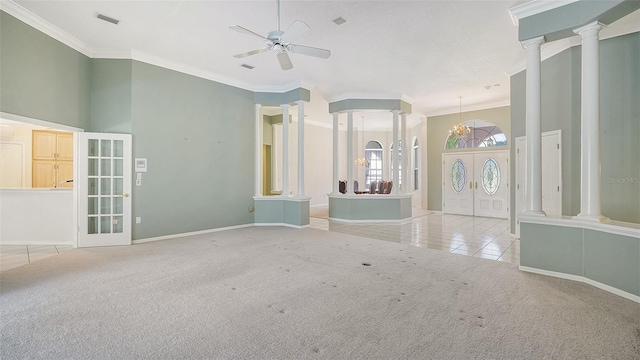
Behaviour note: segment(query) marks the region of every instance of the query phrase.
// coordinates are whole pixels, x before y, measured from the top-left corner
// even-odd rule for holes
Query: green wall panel
[[[91,60],[84,55],[18,20],[5,12],[0,11],[0,111],[69,126],[85,129],[89,128],[90,115],[91,73]]]
[[[143,63],[134,60],[132,70],[132,125],[134,157],[147,158],[149,171],[143,174],[142,187],[133,187],[133,216],[141,216],[144,221],[133,228],[133,238],[137,239],[244,224],[253,223],[253,214],[247,209],[253,205],[254,115],[253,96],[251,92]]]
[[[118,133],[132,133],[131,119],[132,103],[132,60],[96,59],[92,59],[91,86],[91,131],[97,132]]]
[[[520,259],[520,265],[545,270],[579,276],[583,276],[583,229],[579,228],[551,226],[521,222]]]
[[[609,285],[635,295],[640,296],[640,239],[590,230],[585,230],[584,247],[584,276],[601,283]]]

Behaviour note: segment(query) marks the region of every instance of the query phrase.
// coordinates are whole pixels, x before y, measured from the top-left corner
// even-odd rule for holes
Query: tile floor
[[[317,229],[333,231],[400,243],[437,250],[446,251],[457,254],[508,262],[518,264],[520,257],[520,241],[511,235],[509,220],[501,219],[430,213],[422,211],[414,211],[414,216],[412,220],[402,224],[389,224],[381,223],[357,224],[331,221],[324,218],[311,217],[310,226]]]
[[[415,209],[413,219],[402,224],[371,223],[367,224],[355,224],[332,221],[321,217],[310,217],[310,224],[312,228],[338,232],[400,243],[458,254],[514,263],[519,263],[520,253],[520,242],[509,234],[509,220],[499,219],[430,213],[423,210]],[[71,245],[0,245],[0,272],[43,259],[73,249]],[[321,216],[326,216],[320,211]]]
[[[43,259],[73,249],[71,245],[0,245],[0,271],[7,270]]]

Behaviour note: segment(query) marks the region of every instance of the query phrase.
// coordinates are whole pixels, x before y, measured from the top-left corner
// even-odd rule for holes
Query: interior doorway
[[[443,213],[509,219],[509,153],[507,149],[501,151],[482,151],[466,153],[459,152],[443,154],[443,176],[442,180],[443,190]]]
[[[541,159],[542,165],[541,169],[542,179],[542,209],[546,214],[547,217],[560,217],[562,213],[562,134],[561,129],[542,133],[541,146]],[[516,223],[516,236],[520,237],[520,226],[517,214],[521,213],[525,210],[526,202],[525,194],[527,169],[526,168],[526,151],[527,147],[526,136],[516,137]]]

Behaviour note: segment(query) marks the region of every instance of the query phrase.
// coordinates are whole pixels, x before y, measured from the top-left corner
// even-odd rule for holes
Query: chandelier
[[[355,160],[355,162],[356,166],[365,167],[369,167],[370,164],[366,157],[359,157],[359,158]],[[361,125],[362,140],[362,144],[364,147],[364,116],[361,117],[361,121],[362,127]],[[365,152],[366,154],[366,149]]]
[[[471,129],[462,122],[461,109],[461,102],[462,96],[459,96],[459,119],[460,123],[455,125],[454,125],[453,129],[449,130],[449,136],[452,136],[456,138],[461,138],[465,137],[470,134],[471,130]]]

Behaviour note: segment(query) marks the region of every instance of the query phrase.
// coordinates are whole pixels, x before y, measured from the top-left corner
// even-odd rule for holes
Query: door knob
[[[130,194],[126,193],[122,195],[122,197],[126,197],[125,198],[130,196],[128,195]]]

